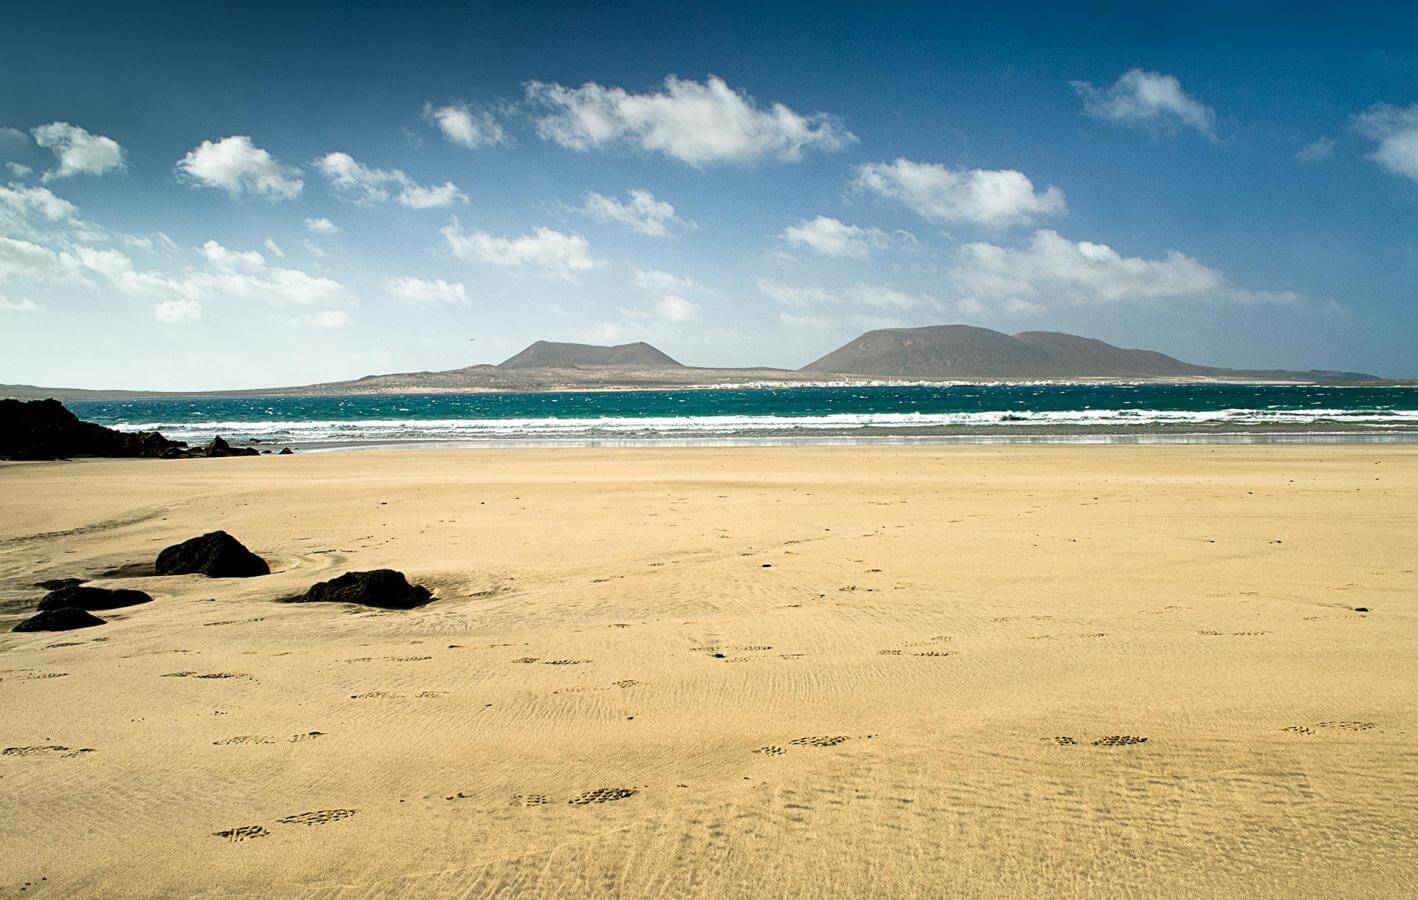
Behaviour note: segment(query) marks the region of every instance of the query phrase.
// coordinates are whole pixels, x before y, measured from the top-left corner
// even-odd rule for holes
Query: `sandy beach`
[[[0,895],[7,896],[1205,896],[1414,896],[1418,884],[1418,446],[1189,446],[438,450],[312,454],[281,458],[0,464]],[[149,591],[155,602],[101,613],[106,626],[61,633],[9,633],[43,594],[33,583],[67,576]],[[162,547],[222,527],[272,563],[265,578],[95,577],[116,567],[150,563]],[[394,567],[435,592],[431,605],[403,612],[273,602],[344,571]]]

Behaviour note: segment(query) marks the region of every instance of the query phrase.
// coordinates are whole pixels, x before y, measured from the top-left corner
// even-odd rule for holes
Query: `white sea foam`
[[[939,413],[849,413],[812,416],[702,416],[470,419],[386,419],[230,421],[179,422],[159,421],[113,423],[113,427],[128,431],[160,431],[172,438],[194,442],[209,441],[213,436],[304,444],[416,441],[547,440],[605,437],[677,437],[836,432],[843,433],[881,431],[909,432],[923,429],[1025,426],[1090,427],[1111,426],[1141,429],[1151,426],[1229,426],[1243,428],[1311,426],[1337,424],[1374,428],[1418,428],[1418,411],[1227,409],[1211,411],[1182,411],[1127,409],[1055,411],[999,411]]]

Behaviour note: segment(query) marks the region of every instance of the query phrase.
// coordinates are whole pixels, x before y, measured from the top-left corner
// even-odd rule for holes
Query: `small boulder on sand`
[[[65,631],[105,624],[105,620],[99,618],[82,609],[71,607],[64,607],[42,611],[17,625],[12,630],[16,632]]]
[[[292,598],[292,602],[326,602],[349,603],[387,609],[409,609],[424,605],[432,599],[430,591],[421,586],[410,584],[403,573],[390,569],[381,569],[364,572],[350,572],[328,581],[315,584],[303,596]]]
[[[72,587],[80,585],[84,583],[84,579],[74,578],[60,578],[58,579],[50,579],[36,583],[35,587],[41,588],[47,591],[53,591],[68,587]]]
[[[259,450],[251,447],[239,448],[232,447],[227,441],[220,436],[216,436],[210,444],[201,451],[205,456],[213,458],[239,456],[259,456]]]
[[[269,565],[228,533],[217,530],[166,548],[156,558],[155,569],[158,575],[201,574],[218,578],[264,576],[270,573]]]
[[[50,592],[39,603],[37,609],[41,611],[55,611],[69,609],[96,611],[125,607],[151,602],[153,598],[145,592],[129,589],[109,589],[85,586],[69,586]]]

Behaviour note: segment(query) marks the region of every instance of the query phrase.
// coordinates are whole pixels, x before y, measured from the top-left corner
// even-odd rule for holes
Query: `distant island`
[[[965,324],[872,330],[800,369],[691,367],[683,365],[647,342],[610,346],[538,341],[498,365],[482,364],[451,370],[373,375],[347,381],[245,390],[160,392],[129,390],[97,390],[0,384],[0,397],[20,399],[53,398],[63,400],[177,397],[338,395],[520,391],[655,389],[749,385],[787,386],[828,383],[968,381],[1076,381],[1127,380],[1162,382],[1349,384],[1384,381],[1377,376],[1358,372],[1233,369],[1194,365],[1155,351],[1120,348],[1095,339],[1057,332],[1022,332],[1014,335]]]

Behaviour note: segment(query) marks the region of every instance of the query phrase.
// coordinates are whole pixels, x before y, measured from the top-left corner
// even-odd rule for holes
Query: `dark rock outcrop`
[[[286,447],[281,449],[277,455],[293,455],[293,451],[290,447]]]
[[[388,568],[363,572],[350,572],[328,581],[315,584],[302,597],[292,598],[292,602],[326,602],[349,603],[387,609],[409,609],[421,606],[431,601],[431,593],[424,587],[410,584],[403,573]]]
[[[82,421],[56,400],[19,401],[0,399],[0,456],[16,460],[51,460],[79,456],[124,457],[165,457],[186,455],[186,443],[166,439],[157,432],[126,433]]]
[[[129,589],[111,589],[83,586],[71,586],[52,591],[41,600],[37,607],[39,611],[57,610],[67,608],[94,611],[126,607],[151,602],[153,598],[145,592]]]
[[[212,458],[239,456],[259,456],[259,450],[255,448],[234,448],[224,439],[220,436],[216,436],[208,446],[200,451],[201,455]]]
[[[105,620],[99,618],[82,609],[70,606],[42,611],[17,625],[11,630],[18,632],[63,631],[89,627],[105,624]]]
[[[271,573],[268,564],[226,532],[217,530],[168,547],[161,551],[156,560],[155,571],[159,575],[202,574],[209,577],[224,578],[263,576]]]
[[[35,587],[41,588],[47,591],[53,591],[69,587],[75,587],[84,583],[84,579],[74,578],[63,578],[59,579],[51,579],[36,583]]]

